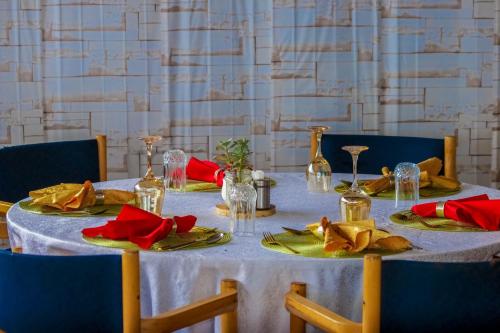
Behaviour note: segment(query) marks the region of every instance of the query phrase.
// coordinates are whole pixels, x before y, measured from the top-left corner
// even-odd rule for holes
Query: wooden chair
[[[5,147],[0,149],[0,200],[8,202],[16,202],[28,196],[29,191],[65,182],[82,183],[87,179],[95,182],[107,180],[106,136],[100,135],[93,139],[89,140],[67,141],[33,144]]]
[[[237,282],[233,280],[221,280],[221,290],[219,294],[183,307],[149,318],[140,318],[140,281],[139,252],[126,249],[122,255],[62,256],[47,256],[29,255],[0,251],[0,300],[0,329],[9,332],[121,332],[130,333],[147,332],[152,333],[171,332],[220,315],[221,319],[221,333],[237,332]]]
[[[500,261],[470,263],[440,263],[391,260],[382,262],[380,256],[368,254],[364,258],[362,323],[357,323],[343,317],[311,301],[306,298],[306,285],[302,283],[292,283],[291,289],[285,298],[285,306],[290,313],[290,333],[305,332],[305,323],[309,323],[327,332],[345,333],[414,332],[497,332],[500,325]]]
[[[0,243],[8,242],[7,228],[5,220],[5,215],[9,207],[14,203],[28,196],[29,191],[65,182],[83,183],[87,179],[95,182],[107,180],[107,153],[106,136],[99,135],[94,139],[89,140],[69,141],[23,145],[0,148]]]
[[[382,166],[388,166],[392,171],[398,162],[410,162],[417,163],[431,157],[437,157],[443,160],[444,167],[442,172],[444,176],[456,179],[456,150],[457,140],[455,136],[446,136],[442,139],[395,136],[361,135],[349,135],[323,134],[322,139],[322,153],[326,160],[331,164],[333,172],[340,173],[352,173],[352,160],[349,153],[340,149],[344,146],[349,145],[364,145],[369,147],[369,150],[362,153],[359,158],[358,163],[358,173],[380,174]],[[317,142],[315,134],[311,133],[311,140],[310,155],[311,159],[315,156],[317,148]]]

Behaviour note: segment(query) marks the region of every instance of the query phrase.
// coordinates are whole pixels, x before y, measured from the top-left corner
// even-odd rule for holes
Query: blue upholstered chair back
[[[397,261],[388,260],[382,263],[382,299],[381,332],[385,333],[398,332],[410,333],[415,332],[500,332],[500,262],[494,263],[485,262],[477,263],[440,263]]]
[[[86,180],[99,181],[99,165],[97,141],[93,140],[70,141],[23,145],[0,148],[0,200],[11,202],[15,202],[27,197],[29,191],[61,183],[82,183]]]
[[[343,146],[352,145],[364,145],[369,147],[369,150],[361,153],[358,162],[358,172],[369,174],[381,174],[381,167],[388,166],[392,171],[399,162],[410,162],[417,163],[431,157],[437,157],[444,160],[444,139],[439,139],[393,136],[361,135],[347,135],[325,134],[322,138],[322,152],[324,156],[330,164],[334,173],[352,173],[352,159],[349,153],[341,149]]]
[[[0,329],[10,333],[39,332],[122,332],[122,291],[121,256],[117,255],[82,256],[43,256],[15,254],[2,250],[0,254]]]

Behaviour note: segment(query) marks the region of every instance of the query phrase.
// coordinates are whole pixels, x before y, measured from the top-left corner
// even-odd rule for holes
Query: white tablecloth
[[[271,217],[256,220],[256,237],[244,238],[235,238],[227,245],[200,250],[190,250],[157,253],[141,251],[141,274],[142,312],[144,316],[153,315],[216,293],[219,281],[224,278],[234,278],[240,282],[239,297],[239,323],[241,332],[288,332],[288,315],[283,305],[283,297],[292,281],[303,281],[308,283],[308,294],[310,298],[353,320],[360,320],[361,308],[361,289],[362,259],[316,259],[287,255],[266,250],[259,245],[262,231],[281,232],[280,226],[301,228],[327,214],[332,220],[339,216],[338,205],[339,195],[333,192],[326,194],[311,194],[307,192],[303,174],[293,173],[272,174],[278,185],[272,189],[272,201],[277,207],[278,213]],[[500,251],[500,232],[471,232],[459,233],[415,230],[391,223],[387,217],[395,211],[393,200],[372,200],[372,214],[378,226],[404,236],[423,249],[409,251],[399,255],[390,256],[385,259],[405,258],[414,260],[463,261],[486,260],[493,254]],[[80,229],[104,224],[108,218],[97,217],[75,218],[37,215],[25,212],[16,205],[7,214],[12,246],[22,246],[25,253],[46,254],[80,254],[119,253],[120,250],[100,247],[85,243],[81,236]],[[197,216],[199,225],[228,229],[229,218],[215,215],[215,204],[221,201],[220,193],[196,193],[174,194],[167,193],[163,213],[179,215],[193,214]],[[464,184],[462,193],[449,198],[463,197],[486,193],[492,198],[500,198],[500,190]],[[97,184],[96,188],[114,188],[131,190],[137,180],[120,180]],[[198,332],[207,332],[215,324],[211,321],[196,326],[192,330]],[[333,176],[335,185],[341,179],[350,179],[350,175],[338,174]]]

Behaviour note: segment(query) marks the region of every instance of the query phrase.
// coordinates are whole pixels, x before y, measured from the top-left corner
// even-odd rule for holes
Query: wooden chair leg
[[[368,254],[364,256],[363,279],[363,302],[362,325],[362,333],[380,333],[380,317],[381,309],[380,305],[381,301],[381,255]]]
[[[310,161],[313,160],[316,154],[318,146],[317,135],[316,137],[316,132],[312,131],[311,130],[310,139]]]
[[[295,316],[294,314],[290,313],[290,333],[305,333],[306,329],[306,321],[305,321],[299,317]],[[305,297],[307,296],[307,286],[305,283],[297,282],[292,282],[290,291]]]
[[[96,137],[98,148],[99,170],[100,181],[107,181],[107,137],[104,135],[97,135]]]
[[[237,333],[238,329],[237,307],[234,311],[222,314],[221,317],[221,333]],[[221,281],[221,293],[235,291],[237,291],[237,281],[230,279],[225,279]]]
[[[444,157],[444,175],[450,178],[457,179],[456,166],[456,158],[457,136],[445,136],[444,141],[445,148]]]
[[[123,333],[140,333],[141,329],[140,297],[140,281],[139,254],[137,250],[125,250],[122,255],[122,289],[123,297],[122,295],[123,307]]]

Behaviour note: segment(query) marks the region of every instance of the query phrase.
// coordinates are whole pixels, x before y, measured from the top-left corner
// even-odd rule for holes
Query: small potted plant
[[[235,184],[252,184],[252,169],[249,161],[249,157],[251,153],[249,145],[250,141],[246,138],[241,138],[235,139],[229,138],[231,139],[222,140],[217,144],[215,160],[225,169],[225,176],[221,194],[227,205],[227,197],[226,193],[230,193],[231,188]]]

